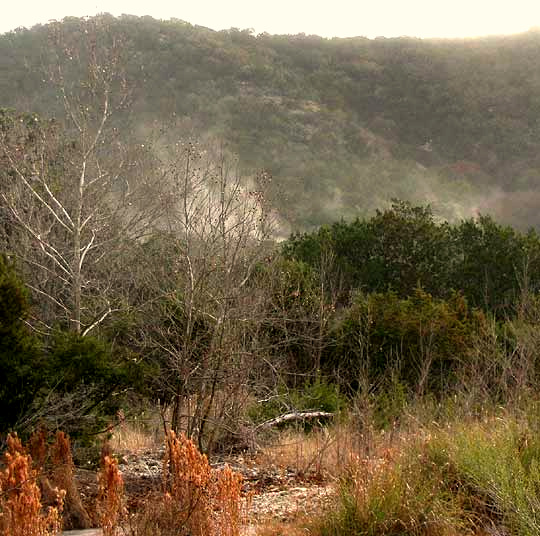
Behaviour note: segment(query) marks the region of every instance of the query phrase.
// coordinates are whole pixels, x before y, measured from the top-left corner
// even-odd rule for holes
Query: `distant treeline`
[[[498,220],[524,229],[539,225],[540,106],[540,32],[533,31],[515,36],[465,40],[375,39],[362,38],[332,39],[302,35],[289,36],[255,35],[247,30],[214,31],[178,20],[160,21],[147,17],[101,15],[92,19],[100,48],[115,47],[121,51],[121,64],[130,93],[130,113],[117,112],[116,124],[136,139],[161,126],[165,142],[192,135],[221,138],[239,155],[247,172],[264,168],[274,176],[273,196],[283,218],[295,229],[311,229],[341,217],[367,216],[394,197],[433,205],[435,212],[446,218],[460,218],[479,211],[493,213]],[[58,58],[57,37],[61,33],[75,59],[83,55],[79,47],[88,21],[68,17],[59,23],[18,30],[0,35],[0,105],[57,117],[63,101],[50,86],[51,70]]]
[[[538,292],[540,288],[540,236],[534,231],[523,234],[510,227],[500,225],[489,216],[481,216],[454,224],[437,220],[429,207],[413,206],[405,202],[395,202],[390,209],[379,211],[372,218],[355,220],[349,223],[343,221],[322,227],[316,232],[293,235],[283,246],[284,256],[306,263],[322,277],[339,281],[340,292],[349,295],[357,290],[366,293],[391,291],[401,298],[410,297],[419,287],[436,298],[447,299],[459,292],[472,308],[479,308],[499,316],[512,315],[512,308],[522,292]]]

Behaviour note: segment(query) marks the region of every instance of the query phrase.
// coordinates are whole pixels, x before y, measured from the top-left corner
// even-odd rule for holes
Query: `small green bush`
[[[325,355],[324,364],[354,390],[363,379],[375,385],[391,374],[397,374],[399,378],[408,388],[420,394],[427,392],[444,392],[452,383],[456,369],[466,360],[479,324],[483,322],[483,314],[470,311],[464,298],[458,294],[447,300],[436,299],[418,287],[412,295],[404,299],[393,292],[357,295],[352,305],[334,327],[330,335],[333,341]]]

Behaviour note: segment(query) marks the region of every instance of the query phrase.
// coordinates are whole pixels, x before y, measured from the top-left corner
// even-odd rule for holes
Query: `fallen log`
[[[293,421],[308,420],[320,418],[329,418],[334,416],[334,413],[330,412],[320,411],[314,411],[310,412],[291,412],[268,420],[260,424],[255,427],[255,431],[269,428],[273,426],[281,424],[286,422]]]

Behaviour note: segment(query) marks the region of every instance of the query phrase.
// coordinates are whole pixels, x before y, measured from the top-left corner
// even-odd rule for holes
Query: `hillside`
[[[0,535],[58,534],[60,530],[102,526],[104,536],[123,531],[133,536],[351,535],[536,536],[540,533],[540,231],[540,168],[540,33],[462,41],[254,35],[237,29],[217,32],[183,22],[103,15],[88,19],[70,19],[0,35],[0,439]]]
[[[524,229],[540,226],[540,32],[472,40],[369,39],[363,38],[331,39],[302,35],[289,36],[257,35],[235,29],[217,32],[178,20],[160,21],[147,17],[100,15],[98,43],[112,38],[123,47],[123,60],[130,89],[131,110],[117,120],[124,131],[143,137],[161,125],[169,138],[191,136],[222,139],[238,154],[246,174],[265,168],[273,177],[274,203],[293,230],[307,229],[337,219],[368,215],[394,198],[431,203],[436,214],[452,219],[490,212],[500,221]],[[51,39],[52,25],[44,25],[0,35],[0,106],[49,115],[60,114],[60,101],[44,75],[56,58]],[[82,29],[81,19],[63,19],[61,29],[76,49]]]

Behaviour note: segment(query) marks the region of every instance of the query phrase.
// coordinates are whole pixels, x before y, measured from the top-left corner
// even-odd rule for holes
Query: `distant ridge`
[[[235,29],[218,32],[178,20],[165,21],[127,15],[116,18],[106,14],[97,17],[101,28],[122,41],[125,51],[125,66],[132,93],[130,113],[117,119],[119,125],[133,136],[144,136],[158,124],[179,124],[177,135],[223,139],[239,156],[246,173],[263,168],[273,174],[275,203],[294,229],[307,229],[335,219],[366,215],[395,197],[432,204],[436,213],[449,218],[460,218],[489,211],[500,221],[523,228],[540,225],[540,33],[537,28],[522,34],[471,39],[363,38],[325,38],[304,35],[276,36]],[[39,25],[29,29],[20,29],[0,35],[0,105],[54,116],[59,113],[58,99],[43,77],[43,68],[54,59],[48,38],[50,25]],[[67,18],[60,23],[63,31],[77,42],[83,19]]]

